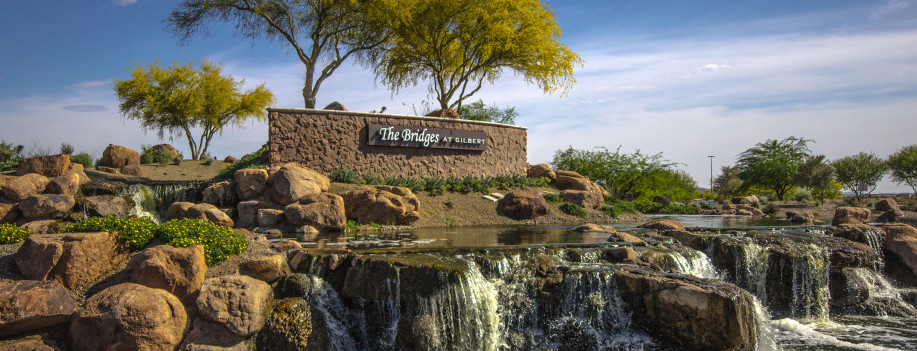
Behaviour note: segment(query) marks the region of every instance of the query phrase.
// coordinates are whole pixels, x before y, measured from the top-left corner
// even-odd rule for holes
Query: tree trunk
[[[303,90],[303,96],[306,109],[307,108],[314,109],[315,107],[315,101],[316,103],[315,95],[311,88],[310,84],[307,83],[304,87]]]

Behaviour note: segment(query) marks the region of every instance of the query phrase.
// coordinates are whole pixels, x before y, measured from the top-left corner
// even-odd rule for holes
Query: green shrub
[[[241,169],[252,168],[265,168],[269,162],[269,144],[265,143],[260,149],[250,154],[243,156],[239,161],[229,165],[218,173],[218,175],[214,178],[217,180],[225,180],[231,178],[235,172]]]
[[[792,195],[792,199],[796,201],[803,202],[807,202],[812,200],[813,199],[812,192],[807,189],[799,188],[797,189],[796,189]]]
[[[378,185],[383,184],[384,180],[383,178],[378,176],[372,175],[367,175],[362,177],[364,181],[366,185]]]
[[[164,147],[150,146],[143,145],[141,148],[141,153],[140,158],[141,164],[150,164],[157,163],[163,165],[167,165],[172,161],[173,157],[172,153]]]
[[[333,182],[353,184],[365,184],[364,179],[354,170],[338,168],[331,172],[329,176],[330,181]]]
[[[587,218],[588,214],[583,207],[569,202],[566,202],[560,205],[560,210],[566,214],[582,218]]]
[[[139,250],[145,247],[154,236],[156,231],[156,224],[152,221],[148,219],[127,218],[105,217],[92,217],[87,219],[77,222],[61,229],[60,232],[64,233],[81,232],[118,232],[123,240],[127,243],[131,250]]]
[[[664,205],[659,203],[648,201],[633,202],[634,207],[640,212],[647,214],[673,214],[688,215],[697,214],[701,211],[698,207],[687,205],[676,205],[678,204]]]
[[[16,243],[22,241],[26,238],[33,233],[31,230],[19,227],[13,224],[0,224],[0,244],[9,244]]]
[[[196,219],[175,219],[159,225],[158,234],[167,244],[177,247],[185,247],[196,244],[203,246],[207,266],[213,266],[227,259],[230,255],[242,253],[250,247],[247,239],[241,235],[234,232],[231,228]]]
[[[557,204],[564,202],[564,201],[559,195],[552,193],[543,193],[542,195],[543,197],[548,203]]]
[[[18,165],[22,159],[22,152],[24,148],[22,145],[15,145],[0,141],[0,171],[5,171],[18,168]]]
[[[775,215],[780,213],[782,209],[778,204],[774,203],[769,203],[769,204],[763,207],[762,210],[765,214],[771,215]]]
[[[86,153],[78,153],[80,154],[72,155],[71,158],[71,162],[74,163],[80,164],[86,169],[90,168],[92,166],[93,162],[92,156]]]
[[[72,155],[74,151],[74,149],[73,145],[66,143],[62,143],[60,147],[60,154]]]
[[[606,205],[599,209],[608,215],[616,218],[620,215],[624,214],[633,213],[638,213],[639,211],[633,203],[616,199],[610,197],[605,200]]]

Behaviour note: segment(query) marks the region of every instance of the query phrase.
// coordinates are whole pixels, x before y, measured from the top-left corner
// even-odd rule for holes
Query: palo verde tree
[[[677,164],[664,159],[661,153],[650,155],[641,153],[639,150],[632,154],[621,153],[620,146],[614,153],[603,147],[599,147],[593,150],[579,150],[571,147],[565,150],[556,150],[551,165],[554,169],[571,170],[587,177],[604,187],[616,198],[633,200],[649,194],[659,193],[657,186],[665,187],[669,185],[658,183],[659,178],[677,179],[681,175],[673,173]]]
[[[904,183],[911,187],[917,196],[917,144],[902,148],[890,156],[887,161],[891,173],[892,179],[900,184]]]
[[[415,86],[421,81],[429,81],[429,91],[434,94],[441,109],[460,109],[462,102],[480,90],[484,81],[492,82],[499,78],[504,69],[509,69],[530,83],[534,83],[548,94],[559,89],[565,92],[574,82],[573,67],[582,61],[579,56],[558,40],[561,32],[550,9],[537,0],[429,0],[415,1],[409,16],[395,26],[392,41],[372,65],[381,82],[395,91],[402,87]]]
[[[835,170],[837,180],[853,193],[857,199],[874,191],[878,183],[884,176],[888,169],[888,167],[885,161],[873,153],[861,152],[855,155],[844,157],[831,163]]]
[[[478,101],[463,105],[457,111],[461,119],[477,121],[495,122],[505,124],[515,124],[515,118],[519,116],[519,113],[512,107],[501,108],[495,105],[488,106],[484,104],[483,100],[478,100]]]
[[[239,35],[255,40],[262,38],[282,42],[290,49],[305,66],[305,80],[302,92],[306,108],[315,108],[316,96],[322,84],[347,59],[378,47],[389,39],[386,22],[378,20],[382,14],[398,14],[399,1],[383,8],[381,1],[329,0],[184,0],[171,14],[167,21],[169,27],[180,35],[182,41],[186,41],[197,32],[206,31],[209,22],[224,22],[234,24]]]
[[[779,200],[783,200],[788,191],[794,187],[794,182],[800,166],[810,152],[806,144],[812,140],[794,137],[790,137],[780,141],[776,140],[768,140],[748,149],[740,154],[737,163],[739,175],[743,182],[743,188],[748,189],[755,186],[773,190]]]
[[[196,69],[192,63],[162,67],[156,62],[132,68],[131,79],[115,80],[115,90],[120,102],[119,109],[125,117],[139,121],[145,130],[156,130],[161,139],[166,135],[184,135],[187,139],[192,156],[196,160],[206,153],[213,137],[221,133],[226,126],[242,125],[249,117],[265,120],[265,110],[274,100],[274,96],[262,83],[253,89],[241,91],[244,80],[238,81],[222,74],[222,66],[204,59]],[[195,137],[195,132],[200,132],[199,136]]]
[[[826,199],[838,196],[837,185],[834,175],[835,170],[831,165],[826,162],[824,155],[808,156],[804,162],[800,164],[794,182],[798,186],[806,188],[810,190],[815,200],[821,202]]]

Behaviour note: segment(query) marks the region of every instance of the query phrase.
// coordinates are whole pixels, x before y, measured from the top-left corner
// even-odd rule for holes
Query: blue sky
[[[562,39],[586,61],[575,73],[577,84],[565,96],[545,95],[509,72],[472,98],[515,108],[522,114],[517,123],[529,127],[529,163],[548,162],[557,148],[621,147],[624,151],[662,152],[666,158],[679,163],[704,187],[709,183],[709,155],[715,155],[714,168],[733,163],[737,154],[761,141],[796,136],[816,139],[811,151],[834,159],[866,150],[884,156],[917,141],[917,1],[548,1],[565,33]],[[277,107],[301,107],[302,64],[279,43],[253,42],[234,35],[232,25],[213,27],[210,36],[199,36],[182,46],[162,22],[178,1],[128,0],[44,1],[4,1],[0,20],[0,139],[34,148],[52,148],[65,141],[98,156],[109,142],[135,148],[160,142],[154,133],[143,133],[135,122],[120,117],[111,81],[128,77],[128,67],[158,59],[163,64],[209,59],[225,63],[225,71],[251,85],[263,82],[278,96]],[[377,83],[371,73],[359,66],[344,66],[319,91],[318,106],[337,100],[353,111],[370,111],[385,105],[390,113],[409,114],[428,94],[425,86],[401,90],[396,96]],[[214,140],[211,150],[215,156],[240,155],[258,148],[267,138],[266,122],[257,122],[228,131]],[[877,191],[904,191],[888,180]],[[189,155],[182,138],[170,142]]]

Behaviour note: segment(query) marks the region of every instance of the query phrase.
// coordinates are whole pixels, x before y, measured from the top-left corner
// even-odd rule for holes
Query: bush
[[[13,224],[0,224],[0,244],[10,244],[20,242],[22,241],[33,233],[31,230],[23,228],[18,227]]]
[[[59,231],[63,233],[86,232],[118,232],[121,238],[127,243],[131,250],[139,250],[145,247],[154,236],[156,231],[156,224],[152,221],[148,219],[105,217],[92,217],[67,226]]]
[[[92,156],[86,153],[78,153],[80,154],[72,155],[71,158],[71,162],[74,163],[80,164],[86,169],[90,168],[92,166],[93,162]]]
[[[74,151],[74,147],[70,144],[66,143],[62,143],[60,147],[60,154],[72,155]]]
[[[606,198],[605,205],[599,209],[608,215],[613,217],[617,217],[620,215],[630,213],[637,213],[639,212],[633,203],[619,200],[612,198]]]
[[[167,244],[177,247],[185,247],[196,244],[203,246],[207,266],[211,267],[227,259],[230,255],[242,253],[250,247],[247,239],[241,235],[234,232],[231,228],[196,219],[175,219],[159,225],[158,234]]]
[[[807,189],[799,188],[800,189],[796,189],[792,195],[792,199],[799,202],[806,202],[811,201],[813,197],[811,192]]]
[[[168,165],[172,161],[173,157],[172,153],[163,147],[149,146],[141,146],[142,151],[141,153],[140,160],[142,164],[150,164],[157,163],[163,165]]]
[[[774,203],[769,203],[769,204],[763,207],[762,212],[769,215],[778,215],[782,210],[782,209],[778,204]]]
[[[223,180],[230,179],[237,170],[249,168],[265,168],[269,162],[269,144],[265,143],[262,147],[253,153],[243,156],[239,161],[229,165],[218,173],[218,175],[213,179],[218,180]]]
[[[354,170],[338,168],[331,172],[329,176],[330,181],[333,182],[353,184],[365,184],[365,180]]]
[[[676,204],[666,205],[649,201],[633,202],[634,207],[641,212],[647,214],[668,214],[691,215],[700,213],[700,209],[697,207],[689,205],[684,205]]]
[[[552,193],[545,193],[541,195],[543,196],[543,197],[548,203],[557,204],[562,203],[565,201],[559,195]]]
[[[560,205],[560,210],[566,214],[582,218],[587,218],[588,214],[583,207],[569,202],[566,202]]]
[[[22,159],[22,152],[24,148],[22,145],[15,145],[9,144],[5,142],[0,141],[0,171],[5,171],[14,169],[18,168],[18,165]]]

